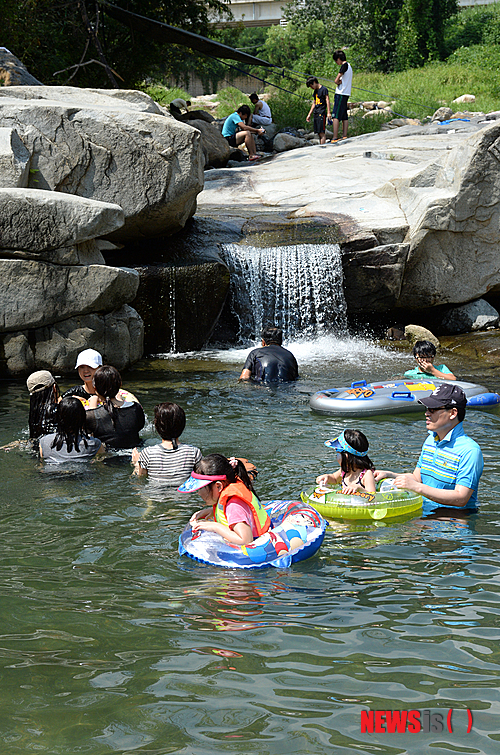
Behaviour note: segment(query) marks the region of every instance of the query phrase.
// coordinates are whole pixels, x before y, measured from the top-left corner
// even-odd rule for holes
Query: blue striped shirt
[[[462,423],[458,423],[440,442],[437,435],[431,431],[423,446],[417,465],[420,470],[422,483],[437,489],[453,490],[458,485],[464,486],[473,490],[469,500],[465,507],[459,508],[475,508],[477,504],[477,491],[484,464],[481,450],[478,444],[465,434]],[[424,497],[424,503],[436,503]]]

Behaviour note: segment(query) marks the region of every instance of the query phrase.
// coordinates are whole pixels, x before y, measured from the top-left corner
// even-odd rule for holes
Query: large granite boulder
[[[181,228],[196,209],[196,198],[203,186],[204,159],[198,131],[163,114],[160,108],[145,93],[111,92],[100,90],[85,90],[69,87],[36,87],[0,87],[0,127],[15,129],[31,156],[28,186],[33,189],[44,189],[120,205],[125,213],[125,226],[110,234],[113,239],[122,240],[169,234]]]
[[[500,290],[500,268],[498,252],[500,238],[500,124],[496,123],[471,135],[455,148],[441,155],[439,161],[422,167],[410,178],[393,180],[395,198],[410,224],[409,238],[410,246],[399,305],[406,308],[415,309],[453,303],[463,303]]]
[[[121,370],[140,359],[143,351],[144,330],[142,320],[136,311],[127,304],[119,309],[106,314],[90,314],[71,318],[46,327],[0,335],[0,375],[24,376],[35,369],[48,369],[56,373],[73,373],[77,355],[83,349],[94,348],[101,353],[105,362],[112,364]]]
[[[22,330],[55,323],[73,316],[95,312],[108,312],[134,299],[139,283],[138,273],[134,270],[117,268],[104,265],[73,266],[69,265],[63,266],[32,260],[0,259],[0,332]]]
[[[22,188],[0,188],[0,249],[19,249],[39,253],[73,245],[115,232],[124,225],[124,211],[116,204],[95,201],[59,192]]]
[[[440,333],[449,334],[459,334],[499,327],[499,312],[487,302],[483,298],[460,306],[448,309],[444,314],[438,326]]]
[[[426,310],[446,304],[461,304],[500,290],[500,123],[479,114],[452,124],[405,125],[395,130],[362,135],[334,145],[312,146],[277,155],[271,164],[257,164],[234,171],[211,171],[198,201],[198,216],[221,218],[229,206],[231,218],[238,214],[255,217],[262,213],[286,213],[289,219],[330,217],[332,225],[341,229],[339,243],[344,255],[344,270],[347,307],[350,314],[378,312],[388,307],[405,311]]]
[[[140,278],[135,270],[107,266],[99,246],[114,246],[94,238],[120,228],[124,221],[123,211],[119,206],[61,193],[34,189],[8,188],[0,190],[0,375],[22,375],[38,368],[47,368],[57,372],[72,371],[77,352],[92,346],[109,355],[109,360],[118,367],[127,366],[141,357],[143,345],[143,323],[139,316],[127,303],[135,296]]]
[[[29,175],[30,154],[19,137],[15,129],[9,128],[0,128],[0,177],[1,185],[7,187],[23,187],[28,185]]]
[[[201,144],[205,160],[205,168],[210,166],[216,168],[222,168],[226,166],[231,152],[231,148],[226,140],[216,126],[211,122],[207,122],[204,120],[190,119],[187,124],[199,130],[201,134]]]

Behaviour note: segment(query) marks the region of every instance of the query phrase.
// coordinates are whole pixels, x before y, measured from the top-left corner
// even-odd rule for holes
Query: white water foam
[[[292,352],[300,365],[325,363],[330,361],[356,365],[379,361],[397,360],[401,358],[401,354],[382,347],[367,339],[359,338],[340,338],[333,335],[325,335],[314,339],[298,339],[294,341],[284,342],[284,346]],[[243,364],[249,352],[262,344],[259,340],[249,347],[242,348],[210,349],[194,352],[158,354],[158,358],[173,359],[189,359],[212,360],[230,364]]]

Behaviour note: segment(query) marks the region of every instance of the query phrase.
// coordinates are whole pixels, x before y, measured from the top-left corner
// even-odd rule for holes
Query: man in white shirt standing
[[[341,50],[336,50],[333,54],[336,64],[340,66],[339,72],[335,80],[336,88],[334,99],[334,105],[332,113],[333,121],[333,136],[332,143],[338,141],[339,121],[342,121],[343,139],[347,139],[348,123],[347,103],[351,93],[353,72],[351,65],[347,62],[345,53]]]
[[[272,123],[272,116],[270,108],[268,104],[260,99],[256,93],[252,93],[249,97],[254,109],[251,119],[250,125],[256,124],[262,126],[268,125]]]

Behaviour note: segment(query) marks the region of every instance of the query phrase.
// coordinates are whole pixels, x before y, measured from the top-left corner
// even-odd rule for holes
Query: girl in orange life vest
[[[181,492],[197,491],[208,506],[191,517],[190,522],[193,532],[204,530],[220,534],[226,541],[235,545],[247,545],[269,529],[271,525],[270,519],[265,509],[260,503],[253,490],[249,476],[242,462],[234,458],[230,460],[219,454],[211,454],[201,459],[195,466],[190,478],[177,489]]]

